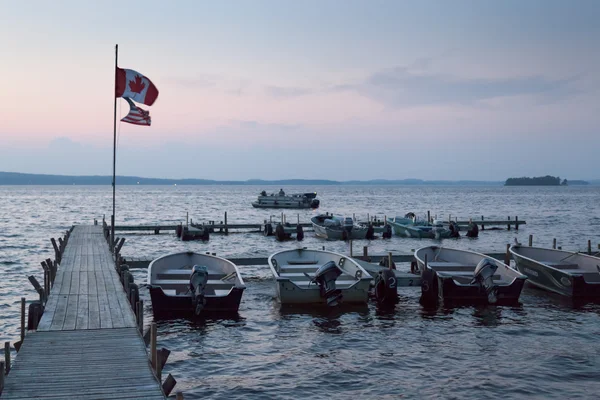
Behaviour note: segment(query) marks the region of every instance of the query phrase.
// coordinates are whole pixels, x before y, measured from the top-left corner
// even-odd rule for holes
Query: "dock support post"
[[[125,238],[121,238],[119,242],[116,247],[115,254],[119,254],[122,247],[125,241]],[[116,261],[118,261],[118,257],[115,257]]]
[[[4,362],[2,361],[0,361],[0,393],[2,393],[4,386],[4,377],[5,373],[4,368]]]
[[[225,212],[224,215],[224,223],[225,231],[225,235],[228,235],[228,227],[227,216],[227,212]]]
[[[429,209],[427,212],[427,222],[430,223],[431,221],[431,217]]]
[[[352,259],[353,255],[353,244],[352,239],[349,239],[350,252],[350,256]]]
[[[297,225],[301,225],[300,224],[299,212],[297,215]]]
[[[507,229],[509,232],[511,229],[510,220],[510,216],[508,216],[508,220]]]
[[[392,257],[392,252],[388,252],[388,269],[390,270],[394,269],[392,267],[393,263],[392,265],[393,260]]]
[[[114,240],[115,228],[114,230],[115,224],[115,219],[114,215],[115,214],[111,215],[111,224],[110,241],[109,246],[112,253],[114,246]]]
[[[370,222],[370,216],[368,212],[367,215],[367,222]]]
[[[482,214],[481,219],[481,230],[485,230],[484,220],[484,216]]]
[[[368,257],[368,246],[363,246],[363,255],[364,261],[367,261]]]
[[[515,230],[519,230],[518,216],[515,216]]]
[[[143,300],[140,299],[137,303],[136,305],[137,311],[137,316],[138,328],[140,332],[140,334],[143,334],[143,325],[144,327],[143,318]]]
[[[60,252],[58,247],[54,238],[51,238],[51,242],[53,246],[55,253],[55,259],[60,265]]]
[[[176,385],[176,381],[170,373],[162,384],[162,388],[165,395],[166,396],[168,397],[175,386]]]
[[[510,253],[509,248],[510,250],[510,244],[507,244],[506,247],[506,252],[504,262],[507,266],[510,266]]]
[[[186,211],[186,226],[190,227],[189,226],[189,212]]]
[[[533,243],[533,236],[531,233],[529,236],[529,247],[532,247]]]
[[[589,250],[587,250],[589,255],[593,254],[592,253],[591,248],[591,240],[588,240],[587,249]]]
[[[151,325],[150,334],[150,342],[151,360],[151,364],[155,371],[157,370],[157,329],[156,324],[154,321]]]
[[[6,341],[4,347],[5,357],[5,361],[6,375],[8,375],[10,371],[11,367],[11,361],[10,346],[10,342]]]
[[[553,240],[553,247],[551,248],[556,249],[557,241],[555,237]]]
[[[160,356],[162,356],[162,352],[158,353],[157,351],[156,362],[156,368],[155,366],[156,371],[156,375],[159,382],[162,382],[162,361]]]

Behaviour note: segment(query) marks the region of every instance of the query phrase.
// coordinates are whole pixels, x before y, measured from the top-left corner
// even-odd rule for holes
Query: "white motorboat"
[[[192,252],[183,252],[166,255],[153,260],[149,265],[147,282],[149,287],[153,310],[155,316],[169,316],[183,314],[196,314],[214,312],[237,312],[245,286],[242,278],[235,264],[223,258],[206,254],[200,254]]]
[[[316,236],[330,240],[368,239],[370,240],[375,238],[373,226],[362,223],[355,222],[352,217],[341,217],[328,214],[321,214],[311,218],[312,225]]]
[[[600,258],[594,256],[562,250],[516,245],[512,245],[510,251],[516,263],[517,269],[528,277],[530,283],[541,288],[574,298],[600,298]]]
[[[368,302],[369,288],[372,277],[354,260],[338,253],[321,250],[310,250],[300,249],[281,251],[270,256],[268,262],[276,281],[276,290],[279,301],[283,305],[321,304],[331,306],[341,304],[364,304]]]
[[[258,197],[257,201],[253,202],[252,206],[256,208],[275,208],[298,209],[308,209],[310,208],[315,209],[319,207],[320,201],[316,199],[317,193],[315,192],[309,193],[287,194],[281,189],[278,193],[274,193],[267,195],[266,191],[262,191]]]
[[[527,277],[498,260],[476,252],[433,246],[419,248],[415,253],[415,258],[422,275],[422,300],[431,304],[441,299],[445,302],[500,303],[514,303],[518,301],[522,288]]]

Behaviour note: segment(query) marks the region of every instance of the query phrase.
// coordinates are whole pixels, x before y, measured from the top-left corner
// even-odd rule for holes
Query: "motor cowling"
[[[298,241],[302,241],[304,238],[304,233],[303,228],[301,225],[297,225],[296,230],[296,238]]]
[[[315,209],[319,207],[320,203],[321,202],[317,199],[312,199],[311,203],[310,204],[311,208]]]
[[[393,270],[386,269],[379,271],[375,278],[374,287],[375,296],[377,303],[381,306],[392,306],[398,303],[397,282],[396,276]]]
[[[473,278],[470,284],[479,284],[482,289],[486,292],[489,303],[493,304],[497,302],[497,290],[498,286],[493,282],[493,277],[498,267],[495,262],[487,258],[483,258],[478,264],[475,269]]]
[[[312,281],[319,285],[321,297],[325,298],[328,306],[336,306],[341,302],[342,298],[341,290],[336,288],[336,280],[343,272],[336,264],[334,261],[329,261],[317,270]]]
[[[392,237],[392,229],[391,225],[387,224],[386,224],[383,229],[382,237],[388,239]]]
[[[194,265],[190,277],[190,290],[195,313],[197,316],[201,313],[206,303],[205,294],[205,289],[207,284],[208,278],[208,271],[206,266],[202,266]]]
[[[479,229],[477,224],[472,222],[470,222],[468,226],[466,237],[478,237]]]

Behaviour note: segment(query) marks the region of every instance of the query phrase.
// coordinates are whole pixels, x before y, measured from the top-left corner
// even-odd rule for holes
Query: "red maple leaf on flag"
[[[135,80],[131,80],[128,82],[130,90],[133,93],[140,93],[144,90],[145,86],[143,82],[142,77],[139,75],[135,75]]]

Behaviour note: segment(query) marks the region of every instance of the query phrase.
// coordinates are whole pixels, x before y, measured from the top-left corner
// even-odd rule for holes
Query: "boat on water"
[[[183,241],[196,240],[208,241],[210,236],[210,232],[209,227],[201,225],[197,226],[190,226],[181,224],[176,227],[176,236]]]
[[[315,209],[319,207],[320,201],[316,198],[317,194],[316,192],[295,194],[286,194],[282,189],[277,193],[273,193],[269,195],[263,190],[259,195],[257,201],[251,203],[254,208],[273,208],[296,209]]]
[[[418,219],[414,213],[410,212],[403,217],[397,216],[387,221],[392,227],[395,235],[403,237],[416,238],[427,238],[434,239],[455,238],[460,237],[458,226],[453,221],[446,227],[441,223],[437,222],[432,223],[422,219]]]
[[[182,252],[165,255],[154,260],[149,264],[147,281],[152,302],[153,311],[155,316],[196,315],[218,312],[237,312],[245,287],[243,280],[235,264],[223,258],[206,254],[200,254],[192,252]]]
[[[527,277],[500,261],[472,251],[454,249],[435,246],[429,246],[418,249],[414,254],[422,277],[422,292],[421,301],[432,304],[441,300],[445,303],[459,302],[493,304],[508,304],[518,302],[525,281]]]
[[[554,249],[513,245],[509,250],[516,263],[516,267],[519,271],[527,276],[530,283],[536,286],[565,296],[576,298],[600,298],[600,258],[586,254]]]
[[[330,240],[342,240],[375,239],[374,231],[375,233],[374,226],[356,222],[352,217],[346,217],[336,216],[327,213],[315,216],[310,219],[316,236],[319,237]]]
[[[335,306],[341,304],[366,304],[369,296],[369,288],[372,278],[356,261],[341,254],[322,250],[309,250],[300,248],[298,249],[281,251],[271,255],[268,259],[269,266],[275,278],[277,298],[282,305],[297,305],[318,304],[330,306]]]

